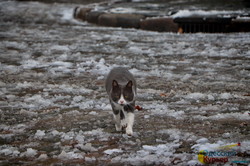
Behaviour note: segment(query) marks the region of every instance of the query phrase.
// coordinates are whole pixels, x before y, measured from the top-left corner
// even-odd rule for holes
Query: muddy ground
[[[205,145],[209,148],[213,144],[226,145],[240,142],[242,146],[234,157],[240,160],[247,160],[250,156],[249,142],[250,134],[250,87],[250,33],[212,34],[184,34],[162,33],[129,29],[100,27],[72,19],[74,4],[45,4],[37,2],[0,1],[0,14],[0,74],[0,165],[7,165],[153,165],[191,165],[200,164],[197,158],[197,146]],[[111,68],[117,66],[124,66],[129,68],[136,78],[138,86],[138,97],[137,104],[144,109],[135,111],[136,117],[133,136],[129,137],[122,133],[116,132],[112,119],[111,108],[104,87],[105,76]]]

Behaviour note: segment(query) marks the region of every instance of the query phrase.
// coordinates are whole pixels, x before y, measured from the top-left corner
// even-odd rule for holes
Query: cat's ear
[[[131,88],[132,88],[133,84],[132,81],[129,81],[126,86],[126,87]]]
[[[116,80],[113,80],[112,85],[114,87],[118,87],[118,84]]]

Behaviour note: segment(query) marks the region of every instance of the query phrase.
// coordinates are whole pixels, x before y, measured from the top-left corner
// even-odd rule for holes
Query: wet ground
[[[96,165],[191,165],[200,164],[197,158],[197,152],[215,147],[241,143],[240,147],[236,148],[237,155],[230,157],[228,164],[233,160],[248,161],[250,154],[250,114],[250,50],[250,33],[210,34],[184,34],[162,33],[129,29],[101,27],[77,21],[71,18],[75,4],[45,4],[37,2],[0,1],[0,8],[0,74],[0,161],[1,165]],[[111,68],[116,66],[124,66],[129,68],[136,78],[138,86],[138,105],[144,109],[135,112],[136,118],[133,137],[129,137],[122,133],[116,132],[112,118],[111,109],[104,88],[105,77]]]

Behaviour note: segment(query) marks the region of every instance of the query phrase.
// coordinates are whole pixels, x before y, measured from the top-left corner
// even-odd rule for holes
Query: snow
[[[52,132],[51,130],[51,134],[54,136],[56,136],[60,134],[57,130],[53,130]]]
[[[220,93],[220,98],[223,99],[228,99],[233,98],[233,95],[229,93],[222,93],[221,95]]]
[[[62,151],[57,157],[57,158],[62,160],[77,159],[83,159],[84,158],[83,155],[76,153],[72,152],[68,152]]]
[[[226,11],[220,10],[222,11],[214,10],[205,11],[203,10],[193,10],[195,11],[187,10],[181,10],[179,11],[173,15],[171,16],[174,18],[183,17],[200,16],[218,16],[229,17],[233,14],[238,13],[236,14],[240,13],[243,13],[243,11]]]
[[[197,100],[206,98],[205,97],[205,95],[201,93],[197,92],[195,93],[191,93],[186,96],[187,99],[192,99]]]
[[[28,148],[25,153],[24,151],[21,155],[21,156],[28,157],[35,157],[37,154],[37,150],[36,150],[32,148]]]
[[[167,144],[160,144],[156,146],[147,145],[143,145],[142,149],[138,151],[134,154],[126,158],[124,158],[120,156],[118,156],[112,159],[112,162],[115,163],[121,162],[124,163],[129,163],[133,165],[157,165],[162,163],[166,164],[170,164],[171,163],[171,159],[173,156],[174,151],[175,153],[175,149],[179,147],[179,144],[171,143]]]
[[[215,150],[219,147],[241,142],[241,146],[234,149],[244,154],[250,154],[250,144],[247,133],[250,119],[249,93],[249,59],[250,55],[249,46],[250,33],[210,34],[185,34],[163,33],[131,29],[103,27],[93,25],[72,20],[72,14],[75,4],[49,4],[36,2],[0,1],[1,12],[5,14],[0,19],[10,21],[1,21],[0,35],[5,39],[0,44],[0,115],[0,142],[0,155],[6,162],[17,161],[21,164],[34,165],[47,162],[53,165],[61,165],[72,162],[79,166],[85,161],[91,165],[105,162],[109,165],[166,165],[201,164],[197,159],[197,153],[201,150]],[[111,106],[104,87],[106,74],[113,68],[118,66],[127,67],[136,78],[138,87],[138,94],[136,104],[144,109],[135,111],[135,121],[134,134],[131,138],[121,132],[116,132],[112,118]],[[177,12],[173,17],[180,17],[190,15],[229,15],[231,11],[184,11]],[[115,10],[127,10],[127,8],[116,8]],[[235,10],[232,14],[242,12]],[[241,156],[241,160],[247,159]]]
[[[44,137],[45,135],[45,131],[43,130],[37,130],[35,134],[35,137],[40,138]]]
[[[86,143],[85,145],[81,144],[77,144],[76,147],[84,151],[85,152],[92,152],[97,151],[97,149],[93,147],[91,143]]]
[[[10,156],[16,157],[19,156],[20,152],[16,149],[18,148],[12,147],[7,147],[3,149],[0,149],[0,153],[1,155]]]
[[[124,151],[120,149],[109,149],[104,151],[105,154],[112,155],[114,153],[122,153]]]
[[[37,159],[37,160],[42,161],[47,160],[45,159],[49,159],[48,158],[47,154],[41,154]]]
[[[220,114],[220,113],[216,115],[210,116],[209,119],[215,119],[213,120],[224,119],[233,119],[246,120],[250,120],[249,111],[247,111],[243,113],[228,113]]]
[[[206,138],[201,138],[195,141],[199,144],[204,144],[208,142],[208,139]]]

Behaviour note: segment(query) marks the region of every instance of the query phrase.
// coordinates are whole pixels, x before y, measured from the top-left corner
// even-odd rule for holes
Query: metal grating
[[[175,18],[173,22],[178,23],[180,29],[181,29],[183,33],[195,33],[199,32],[208,33],[219,33],[228,32],[228,28],[230,24],[232,19],[230,18],[203,18],[205,17],[198,18],[200,17],[190,18],[187,17],[183,18]]]

